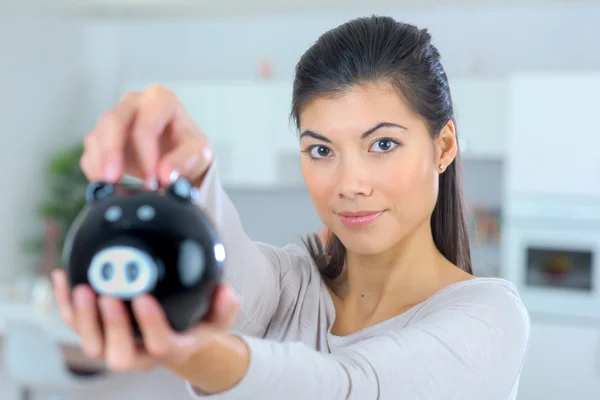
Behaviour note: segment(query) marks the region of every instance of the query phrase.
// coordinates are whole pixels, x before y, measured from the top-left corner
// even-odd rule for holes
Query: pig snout
[[[151,292],[156,285],[159,275],[159,269],[157,264],[149,254],[137,248],[124,246],[115,246],[103,250],[95,255],[88,270],[88,280],[93,289],[99,294],[108,295],[128,300],[145,293]]]

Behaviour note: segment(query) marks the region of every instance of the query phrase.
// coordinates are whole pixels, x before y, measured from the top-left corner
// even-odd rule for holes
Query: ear
[[[89,183],[87,187],[85,196],[88,203],[91,204],[109,197],[113,195],[114,191],[114,185],[101,181],[94,181]]]
[[[191,201],[192,197],[193,187],[190,181],[185,178],[179,178],[168,187],[167,192],[169,195],[173,196],[182,200]]]
[[[438,137],[435,141],[436,147],[436,167],[440,173],[443,173],[454,160],[456,157],[458,150],[458,145],[455,127],[453,120],[449,120],[447,124],[442,129]]]

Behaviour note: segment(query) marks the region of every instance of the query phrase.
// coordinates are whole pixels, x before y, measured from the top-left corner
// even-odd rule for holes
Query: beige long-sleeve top
[[[330,329],[335,318],[335,308],[324,282],[306,250],[296,245],[277,247],[255,242],[247,237],[234,206],[221,186],[214,164],[200,190],[197,201],[216,225],[226,248],[228,258],[225,265],[225,278],[242,296],[241,313],[234,331],[244,339],[250,348],[250,364],[246,375],[236,386],[222,393],[207,395],[200,394],[187,382],[190,395],[199,400],[251,400],[382,399],[412,400],[423,399],[497,400],[515,399],[521,370],[528,349],[530,326],[529,316],[515,288],[510,282],[497,278],[476,278],[448,286],[424,302],[395,317],[344,337],[332,335]]]

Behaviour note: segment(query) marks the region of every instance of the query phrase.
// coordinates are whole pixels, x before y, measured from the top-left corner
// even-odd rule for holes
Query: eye
[[[401,144],[397,141],[392,139],[386,138],[382,139],[380,139],[374,142],[371,148],[376,152],[384,153],[392,151]]]
[[[321,145],[314,145],[309,147],[304,151],[309,154],[312,159],[322,159],[327,157],[331,155],[331,149],[325,146]]]
[[[114,222],[118,221],[121,217],[122,215],[122,211],[120,207],[116,206],[111,206],[106,210],[105,215],[105,219],[109,222]]]

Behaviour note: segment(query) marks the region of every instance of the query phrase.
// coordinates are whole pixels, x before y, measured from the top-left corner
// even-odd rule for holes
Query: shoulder
[[[447,384],[459,393],[490,393],[491,387],[499,393],[508,393],[514,389],[528,353],[530,336],[530,317],[514,285],[508,281],[497,278],[472,278],[474,279],[453,284],[437,293],[418,309],[406,327],[406,336],[419,339],[421,349],[426,352],[432,352],[431,360],[437,359],[443,366],[455,365],[462,370],[466,376],[471,376],[472,380],[466,387],[457,387]],[[398,329],[395,334],[402,336],[404,329]],[[483,398],[474,395],[461,398]]]
[[[260,242],[255,242],[258,247],[264,251],[272,252],[272,253],[277,255],[277,257],[284,259],[293,264],[303,264],[308,263],[309,265],[312,260],[308,251],[305,247],[299,245],[294,243],[290,243],[283,246],[276,246],[271,244]]]
[[[281,279],[289,275],[294,276],[300,274],[311,275],[315,273],[318,275],[318,270],[314,262],[307,249],[294,243],[291,243],[281,247],[261,242],[255,242],[256,247],[272,262],[278,264],[281,274]]]
[[[476,278],[450,285],[397,319],[384,323],[375,331],[363,333],[359,340],[353,340],[351,352],[357,353],[381,371],[388,371],[379,377],[382,387],[412,389],[412,397],[478,399],[505,399],[517,386],[529,345],[529,316],[514,286],[509,282],[499,279]],[[395,372],[404,364],[408,373],[399,375]],[[390,366],[391,358],[396,365]]]
[[[473,278],[454,283],[439,291],[435,296],[441,299],[460,298],[467,298],[471,297],[476,298],[487,297],[489,296],[494,297],[498,295],[512,297],[520,302],[520,297],[516,288],[513,283],[505,279],[493,277],[473,277]]]
[[[426,308],[430,310],[436,310],[443,309],[447,307],[470,307],[481,308],[487,310],[495,309],[517,314],[518,316],[529,318],[525,306],[522,301],[517,289],[510,281],[499,278],[492,278],[474,277],[474,278],[452,284],[441,290],[432,297],[426,304]]]
[[[484,321],[501,320],[509,321],[524,328],[529,328],[530,320],[529,314],[515,286],[509,281],[499,278],[475,278],[455,283],[441,290],[424,303],[419,313],[424,316],[452,311],[461,311],[478,317]]]
[[[473,346],[477,343],[488,346],[496,346],[498,351],[508,350],[521,357],[526,353],[529,343],[531,321],[530,316],[515,286],[509,281],[499,278],[474,278],[469,280],[453,284],[440,291],[422,305],[413,318],[413,322],[423,321],[439,326],[444,326],[447,333],[456,336],[462,340],[472,341]]]
[[[332,318],[335,313],[324,281],[308,250],[296,244],[290,244],[280,247],[262,243],[258,245],[261,251],[267,254],[280,265],[279,271],[280,275],[279,294],[277,309],[269,325],[268,337],[280,340],[297,340],[309,344],[313,347],[318,348],[320,339],[327,326],[328,321]]]

